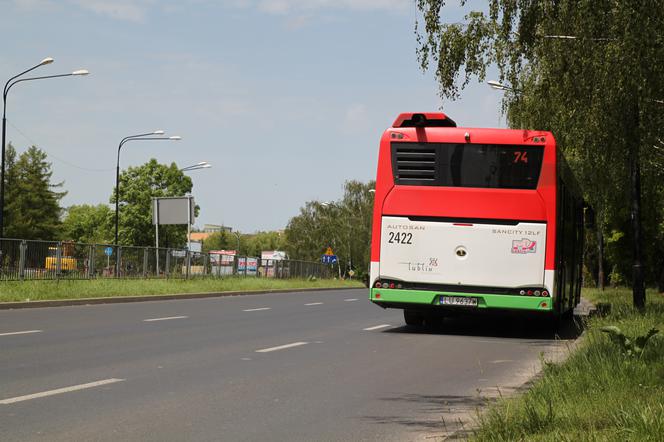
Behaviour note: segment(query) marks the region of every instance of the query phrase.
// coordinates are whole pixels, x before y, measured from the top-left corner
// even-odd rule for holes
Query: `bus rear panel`
[[[556,284],[557,240],[559,161],[553,136],[549,132],[496,129],[458,128],[443,114],[402,114],[381,138],[373,219],[370,300],[378,305],[415,311],[449,313],[509,310],[523,312],[560,313],[570,308],[572,302],[561,302],[560,296],[570,297],[571,293],[558,294]]]

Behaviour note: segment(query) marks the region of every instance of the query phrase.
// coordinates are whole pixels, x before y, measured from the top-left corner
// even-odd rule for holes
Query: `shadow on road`
[[[479,396],[443,395],[427,395],[405,394],[400,396],[384,397],[380,400],[405,404],[424,412],[419,417],[391,416],[363,416],[362,419],[378,424],[390,424],[403,426],[415,431],[434,432],[446,434],[456,432],[464,427],[464,423],[456,417],[477,411],[493,400]]]
[[[559,340],[574,340],[583,332],[584,324],[583,317],[575,316],[573,320],[561,320],[557,326],[542,318],[532,317],[459,316],[439,319],[422,327],[405,326],[384,330],[383,333],[427,334],[442,335],[454,335],[499,338],[530,339],[538,341]]]

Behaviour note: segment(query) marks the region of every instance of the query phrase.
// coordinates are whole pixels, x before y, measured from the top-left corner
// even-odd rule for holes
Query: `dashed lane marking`
[[[378,325],[362,329],[365,331],[371,331],[380,329],[392,326],[389,324],[380,324],[382,325]]]
[[[246,309],[242,311],[244,312],[249,312],[262,311],[269,310],[272,308],[266,307],[262,307],[264,308],[260,308]]]
[[[308,342],[294,342],[296,343],[287,344],[279,346],[273,347],[257,350],[254,352],[263,353],[272,352],[300,346],[308,344]]]
[[[14,332],[0,333],[0,336],[9,336],[16,335],[31,334],[44,332],[41,330],[28,330],[26,331],[20,331]]]
[[[350,299],[346,299],[343,301],[348,302],[358,301],[358,299],[356,298],[348,298]]]
[[[185,319],[189,317],[187,316],[174,316],[172,317],[166,317],[156,318],[144,319],[143,322],[150,322],[161,321],[179,319]]]
[[[114,383],[125,381],[125,379],[112,378],[103,380],[56,389],[37,393],[0,400],[0,405],[7,405],[19,402],[61,394],[86,389],[97,387]]]
[[[314,303],[309,303],[303,304],[306,306],[322,305],[324,303],[322,302],[312,302]]]

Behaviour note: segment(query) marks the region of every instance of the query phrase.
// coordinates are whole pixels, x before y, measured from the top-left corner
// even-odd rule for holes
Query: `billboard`
[[[186,224],[193,225],[195,221],[195,205],[193,196],[184,196],[182,197],[160,197],[152,199],[152,205],[153,225],[177,225]]]

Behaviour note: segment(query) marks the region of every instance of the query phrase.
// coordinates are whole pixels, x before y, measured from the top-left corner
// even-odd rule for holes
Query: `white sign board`
[[[152,203],[153,225],[178,225],[186,224],[193,225],[195,221],[195,213],[194,211],[195,205],[193,196],[185,196],[183,197],[165,197],[153,198]]]

